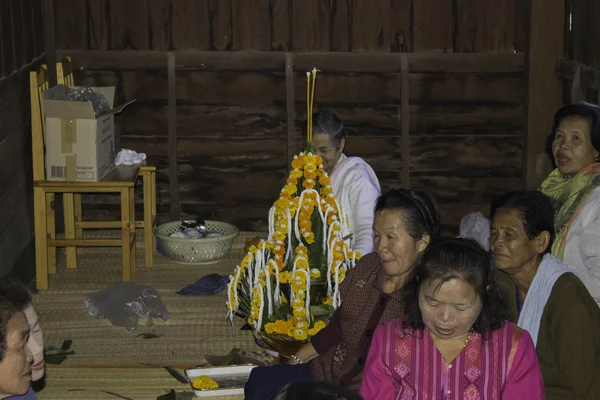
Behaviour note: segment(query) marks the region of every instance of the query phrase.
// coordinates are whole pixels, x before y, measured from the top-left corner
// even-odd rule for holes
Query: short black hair
[[[328,134],[330,137],[333,145],[338,151],[340,148],[341,142],[345,137],[344,125],[341,119],[335,114],[329,111],[324,110],[313,114],[312,121],[312,128],[313,136],[319,134]]]
[[[8,277],[0,277],[0,362],[4,360],[7,343],[7,338],[8,324],[11,318],[16,314],[25,310],[25,308],[31,304],[31,295],[27,288],[19,281],[17,279]]]
[[[412,238],[416,240],[421,239],[423,235],[428,234],[432,240],[440,235],[440,216],[438,204],[434,197],[427,191],[416,189],[406,189],[386,189],[378,198],[374,209],[375,213],[385,210],[391,210],[400,211],[404,214],[407,231]]]
[[[593,148],[599,152],[600,152],[600,107],[592,103],[584,101],[580,101],[580,102],[563,106],[555,113],[552,131],[548,137],[546,143],[547,151],[554,165],[554,159],[552,151],[552,144],[556,135],[557,130],[560,123],[563,119],[572,116],[579,116],[590,120],[590,137]]]
[[[350,400],[363,400],[363,398],[358,394],[347,388],[339,386],[329,382],[320,381],[318,382],[314,382],[292,383],[288,384],[275,395],[272,400]]]
[[[554,222],[555,218],[556,202],[541,191],[525,190],[516,190],[500,196],[493,200],[491,204],[490,216],[492,220],[499,209],[512,209],[518,211],[525,231],[529,239],[533,239],[545,231],[549,232],[550,238],[548,245],[543,254],[550,253],[555,236],[555,229]]]
[[[459,278],[472,286],[482,303],[481,313],[473,325],[472,330],[482,335],[485,339],[489,339],[492,332],[500,328],[508,318],[506,295],[501,286],[496,268],[490,253],[472,239],[444,237],[433,241],[425,250],[420,261],[415,268],[413,277],[404,288],[405,319],[403,323],[403,331],[423,331],[424,324],[419,304],[419,293],[425,281],[435,279],[443,283],[455,278]]]

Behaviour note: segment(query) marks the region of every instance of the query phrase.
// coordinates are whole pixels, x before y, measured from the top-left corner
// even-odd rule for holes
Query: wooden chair
[[[30,71],[32,147],[34,191],[34,212],[36,255],[36,285],[39,290],[48,289],[48,274],[56,274],[56,247],[66,247],[66,260],[67,268],[77,268],[77,253],[80,248],[92,246],[107,247],[117,246],[122,248],[122,281],[130,281],[136,265],[135,242],[137,227],[144,228],[145,263],[148,267],[152,266],[153,255],[156,251],[156,243],[153,233],[156,211],[155,167],[150,165],[139,168],[134,179],[126,179],[114,172],[99,182],[50,182],[45,180],[45,153],[44,149],[45,131],[42,96],[44,91],[49,88],[47,66],[42,66],[40,71]],[[121,198],[121,217],[119,221],[85,222],[82,218],[81,193],[119,193]],[[56,239],[55,228],[54,199],[55,193],[63,193],[65,228],[65,239]],[[86,228],[121,228],[121,239],[84,239],[82,230]],[[144,191],[144,220],[136,223],[135,218],[134,185],[139,176],[143,177]],[[65,69],[62,63],[57,63],[57,82],[73,86],[74,81],[69,59],[65,59]]]

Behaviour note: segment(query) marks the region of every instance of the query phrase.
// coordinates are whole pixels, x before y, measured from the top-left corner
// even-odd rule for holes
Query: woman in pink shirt
[[[360,392],[364,399],[439,400],[544,399],[542,375],[530,335],[506,320],[506,299],[500,288],[495,267],[488,252],[469,239],[443,238],[432,243],[424,252],[422,261],[416,268],[414,278],[406,287],[405,318],[397,319],[377,328],[368,356]]]

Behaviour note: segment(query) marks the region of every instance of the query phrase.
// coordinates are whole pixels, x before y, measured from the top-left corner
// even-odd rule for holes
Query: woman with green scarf
[[[550,173],[541,185],[540,190],[557,202],[557,209],[555,220],[556,238],[552,247],[551,254],[576,271],[590,292],[596,303],[600,305],[600,106],[585,102],[563,106],[555,115],[553,131],[548,140],[548,149],[551,153],[556,169]]]

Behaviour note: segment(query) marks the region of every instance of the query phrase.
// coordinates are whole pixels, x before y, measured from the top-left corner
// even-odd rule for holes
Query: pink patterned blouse
[[[462,352],[450,363],[446,362],[434,343],[427,328],[422,332],[403,334],[401,320],[397,319],[376,329],[365,367],[360,393],[365,399],[428,400],[497,400],[520,399],[533,400],[544,399],[542,375],[533,344],[529,334],[510,322],[505,323],[501,328],[493,332],[489,340],[484,340],[480,334],[474,333]]]

